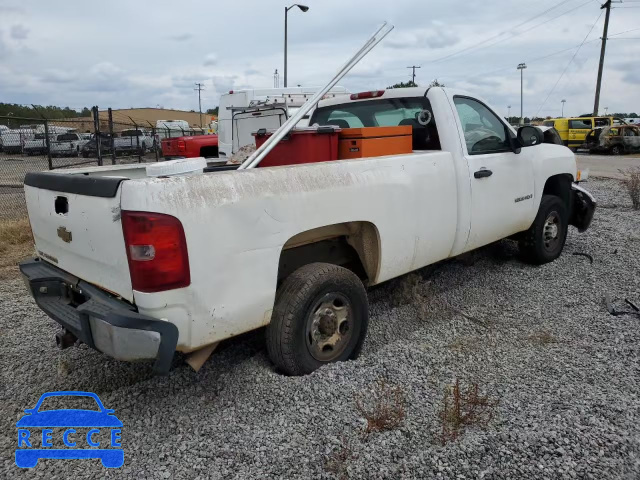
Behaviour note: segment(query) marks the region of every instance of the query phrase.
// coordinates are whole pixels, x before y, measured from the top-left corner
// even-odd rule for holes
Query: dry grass
[[[554,343],[558,343],[558,339],[554,336],[548,331],[543,330],[533,334],[528,337],[531,342],[537,345],[543,346],[548,345]]]
[[[4,220],[0,221],[0,277],[4,277],[16,273],[14,267],[22,260],[33,254],[33,239],[28,219],[20,219],[18,220]]]
[[[405,418],[405,413],[406,395],[404,391],[401,387],[389,384],[383,379],[379,379],[371,388],[357,396],[355,401],[357,410],[367,422],[366,434],[393,429],[399,426]]]
[[[342,437],[340,446],[335,449],[325,460],[325,470],[330,473],[334,474],[339,480],[349,479],[348,468],[348,463],[353,459],[357,458],[353,451],[352,447],[344,437]]]
[[[632,201],[633,209],[640,210],[640,167],[636,167],[625,170],[619,170],[625,176],[623,181],[627,189],[629,195]]]
[[[477,383],[471,384],[466,390],[462,390],[458,379],[456,379],[456,383],[445,390],[443,400],[443,407],[440,413],[440,418],[442,427],[441,434],[441,442],[443,446],[449,441],[455,440],[467,426],[486,426],[493,417],[494,410],[499,401],[492,400],[486,395],[481,395],[479,391],[479,387]]]

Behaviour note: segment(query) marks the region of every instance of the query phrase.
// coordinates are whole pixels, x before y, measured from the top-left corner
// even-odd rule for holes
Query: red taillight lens
[[[186,150],[186,142],[183,140],[178,140],[177,143],[177,147],[179,152],[185,152]]]
[[[385,90],[377,90],[379,91],[375,91],[361,92],[356,94],[352,94],[350,97],[351,100],[367,99],[381,97],[385,92]]]
[[[190,273],[186,241],[182,225],[178,219],[169,215],[146,212],[140,212],[122,211],[122,218],[123,231],[133,290],[144,292],[155,292],[185,287],[190,284]]]

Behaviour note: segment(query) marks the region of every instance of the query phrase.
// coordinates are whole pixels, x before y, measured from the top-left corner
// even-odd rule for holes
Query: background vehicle
[[[623,120],[612,117],[576,117],[572,118],[560,118],[545,120],[542,126],[553,126],[558,132],[565,145],[574,150],[581,146],[584,142],[586,136],[592,129],[620,123],[624,124]]]
[[[154,144],[154,138],[144,131],[139,129],[137,130],[124,130],[118,134],[114,139],[114,146],[117,155],[122,154],[138,153],[144,155]]]
[[[616,155],[627,153],[640,151],[640,127],[632,125],[622,125],[618,126],[608,126],[591,130],[587,135],[583,147],[594,153],[610,153]]]
[[[219,146],[219,156],[229,158],[241,148],[254,142],[252,133],[262,128],[269,129],[277,129],[309,99],[320,89],[316,87],[296,87],[288,88],[255,89],[232,91],[220,96],[218,123],[217,127]],[[329,92],[328,97],[333,97],[347,94],[348,90],[343,87],[335,87]],[[303,119],[298,126],[304,126],[308,125],[308,119]]]
[[[44,133],[36,133],[33,138],[25,141],[22,152],[30,156],[33,155],[42,155],[47,153],[46,137]],[[55,139],[56,135],[50,133],[49,138],[50,144]]]
[[[2,152],[3,143],[2,142],[2,133],[9,131],[9,127],[4,125],[0,125],[0,152]]]
[[[78,156],[80,153],[82,148],[89,140],[84,138],[82,134],[71,132],[60,134],[55,137],[55,139],[50,144],[51,156]]]
[[[97,156],[97,148],[96,135],[92,134],[90,139],[89,139],[81,146],[80,151],[83,157],[86,158],[93,157]],[[111,154],[112,149],[112,145],[111,136],[106,133],[101,133],[100,138],[100,146],[102,154]],[[117,139],[117,134],[114,134],[114,141],[116,137]]]
[[[21,128],[2,131],[0,137],[2,141],[3,149],[4,153],[22,153],[26,141],[33,139],[37,132],[35,129],[29,127],[25,128]]]
[[[197,136],[187,136],[175,138],[166,138],[161,141],[162,150],[162,154],[165,159],[169,159],[179,157],[193,158],[192,157],[218,158],[218,135],[199,135]]]
[[[543,142],[542,132],[529,125],[516,131],[483,101],[463,92],[434,87],[382,90],[320,101],[309,122],[340,127],[389,127],[411,133],[409,153],[232,171],[229,166],[204,168],[197,159],[142,165],[123,165],[27,174],[25,196],[39,259],[21,263],[20,269],[38,305],[67,330],[59,336],[61,344],[70,345],[77,339],[119,360],[156,359],[155,371],[167,372],[175,351],[192,352],[244,332],[266,326],[268,355],[282,372],[294,375],[305,374],[327,363],[357,357],[367,332],[368,308],[365,286],[375,285],[436,262],[509,237],[518,239],[524,260],[537,264],[553,261],[562,253],[569,224],[583,231],[590,225],[596,204],[592,196],[575,182],[578,176],[575,155],[563,146]],[[188,176],[172,177],[181,164]]]

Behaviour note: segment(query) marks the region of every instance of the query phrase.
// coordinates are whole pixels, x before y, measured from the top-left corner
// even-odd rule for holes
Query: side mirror
[[[521,146],[524,147],[534,146],[543,143],[544,138],[541,131],[535,127],[531,126],[523,126],[518,129],[517,134],[517,138]]]

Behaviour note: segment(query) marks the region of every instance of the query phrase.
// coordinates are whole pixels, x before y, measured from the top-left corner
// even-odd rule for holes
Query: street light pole
[[[288,40],[287,42],[288,28],[288,11],[293,8],[297,6],[303,13],[308,11],[309,7],[304,5],[298,4],[294,4],[288,7],[285,7],[285,17],[284,40],[284,87],[287,87],[287,48]]]
[[[524,125],[523,106],[523,70],[527,68],[526,64],[525,63],[522,63],[518,64],[517,69],[520,70],[521,74],[521,110],[520,121],[520,125]]]
[[[510,113],[511,105],[508,105],[508,117],[507,117],[510,124]]]
[[[564,108],[566,101],[566,99],[562,99],[561,101],[562,105],[562,110],[561,117],[564,118]]]

